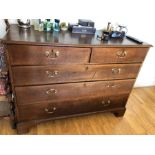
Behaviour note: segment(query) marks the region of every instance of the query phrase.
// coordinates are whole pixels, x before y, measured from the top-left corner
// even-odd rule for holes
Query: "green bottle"
[[[46,31],[49,32],[52,30],[52,24],[50,20],[51,19],[47,19],[46,27]]]

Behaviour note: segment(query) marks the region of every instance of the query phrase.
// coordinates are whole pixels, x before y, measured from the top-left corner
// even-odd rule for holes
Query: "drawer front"
[[[110,95],[122,93],[129,93],[134,83],[134,80],[120,80],[116,81],[109,81],[89,82],[78,83],[62,84],[49,85],[39,86],[33,86],[19,87],[15,87],[16,94],[17,104],[20,105],[35,103],[43,102],[48,101],[52,101],[68,99],[75,99],[73,98],[81,99],[79,98],[94,96],[99,95],[103,96],[103,94],[106,95]]]
[[[139,70],[140,66],[140,64],[122,64],[116,65],[118,64],[115,64],[111,65],[67,65],[37,66],[31,66],[19,67],[21,66],[16,67],[12,67],[14,85],[20,86],[21,85],[27,85],[48,84],[57,83],[70,82],[88,81],[97,80],[104,80],[119,79],[132,78],[136,78],[136,76]]]
[[[146,55],[149,48],[125,48],[121,47],[123,48],[93,48],[92,53],[91,59],[91,63],[123,63],[138,62],[142,62],[144,59]]]
[[[137,75],[139,71],[141,64],[117,64],[119,65],[115,64],[111,64],[113,65],[97,65],[100,67],[96,67],[97,68],[93,78],[96,80],[105,80],[122,79],[127,79],[136,78]],[[94,70],[95,70],[95,66],[94,65]]]
[[[69,115],[73,115],[83,113],[87,113],[91,112],[108,110],[122,107],[123,106],[124,107],[128,98],[128,95],[130,94],[121,94],[118,96],[111,96],[103,97],[105,96],[97,97],[93,97],[80,99],[66,100],[61,101],[57,102],[58,101],[52,102],[45,102],[37,104],[33,104],[29,105],[19,106],[19,116],[18,121],[31,120],[47,118],[54,117],[60,117]]]
[[[94,71],[87,71],[87,66],[83,65],[54,65],[50,66],[32,66],[20,67],[20,66],[12,68],[13,74],[13,80],[15,85],[22,85],[47,84],[66,82],[70,82],[90,80],[93,75]]]
[[[8,49],[11,65],[40,65],[45,64],[43,65],[54,64],[68,64],[72,63],[77,64],[75,63],[81,64],[86,63],[89,61],[90,53],[90,48],[78,48],[62,47],[38,46],[14,45],[10,45],[9,47],[8,45]]]

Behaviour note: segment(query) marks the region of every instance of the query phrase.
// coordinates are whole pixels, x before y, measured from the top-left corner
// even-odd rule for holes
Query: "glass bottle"
[[[47,20],[45,20],[44,23],[44,31],[48,30],[47,29],[46,26],[47,28]]]
[[[39,19],[35,19],[34,22],[34,30],[39,30]]]
[[[47,19],[46,27],[46,31],[49,32],[52,30],[52,25],[50,19]]]
[[[39,29],[40,33],[42,31],[44,31],[44,25],[42,21],[41,20],[40,18],[39,23]]]
[[[39,31],[41,31],[39,32],[44,31],[44,26],[43,22],[40,22],[39,27]]]
[[[60,25],[59,27],[60,20],[59,19],[55,19],[54,22],[53,27],[54,31],[58,31],[56,32],[60,31]]]

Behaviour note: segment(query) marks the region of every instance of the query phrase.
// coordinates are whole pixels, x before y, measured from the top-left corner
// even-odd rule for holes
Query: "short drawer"
[[[8,46],[8,51],[10,59],[11,65],[39,65],[62,64],[71,64],[69,63],[77,64],[75,63],[81,64],[86,63],[89,61],[90,53],[90,48],[80,48],[62,47],[43,46],[41,46],[15,45],[12,45]]]
[[[54,117],[61,117],[70,115],[74,115],[79,114],[92,112],[99,111],[103,111],[118,108],[124,107],[127,101],[129,94],[121,94],[118,96],[108,96],[92,97],[80,99],[65,100],[57,102],[58,101],[52,102],[45,102],[37,104],[33,104],[21,106],[20,105],[18,110],[19,112],[19,116],[18,121],[22,121],[40,119]]]
[[[17,103],[19,105],[23,105],[35,103],[50,101],[55,101],[67,99],[76,99],[74,98],[81,99],[79,98],[94,96],[99,95],[103,96],[104,95],[110,95],[122,93],[128,93],[130,92],[135,80],[131,79],[132,80],[122,80],[108,81],[88,82],[61,84],[50,85],[36,86],[16,87],[15,87]]]
[[[109,48],[93,48],[91,58],[91,63],[127,63],[138,62],[142,62],[144,59],[146,55],[148,50],[150,49],[148,48],[122,48],[124,47],[118,48],[120,47],[116,48],[111,48],[107,47]]]
[[[103,80],[121,79],[132,78],[136,78],[136,76],[138,72],[141,65],[142,64],[112,64],[110,65],[62,65],[42,66],[22,66],[12,67],[13,79],[14,85],[18,86],[27,85],[51,84],[53,83],[74,82],[84,81]]]

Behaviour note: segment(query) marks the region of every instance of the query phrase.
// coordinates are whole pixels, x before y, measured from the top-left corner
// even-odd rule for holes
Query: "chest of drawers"
[[[18,133],[22,133],[27,132],[30,127],[38,123],[49,120],[100,112],[105,112],[109,111],[114,113],[117,116],[123,116],[128,98],[131,91],[140,68],[151,45],[145,43],[142,45],[138,45],[135,43],[125,39],[119,42],[112,40],[106,43],[96,40],[96,36],[73,35],[68,32],[55,34],[36,32],[31,27],[31,30],[25,32],[21,32],[16,25],[12,25],[8,34],[4,37],[3,41],[6,46],[7,56],[11,86],[12,100],[12,111],[13,115],[12,118],[16,126]]]

